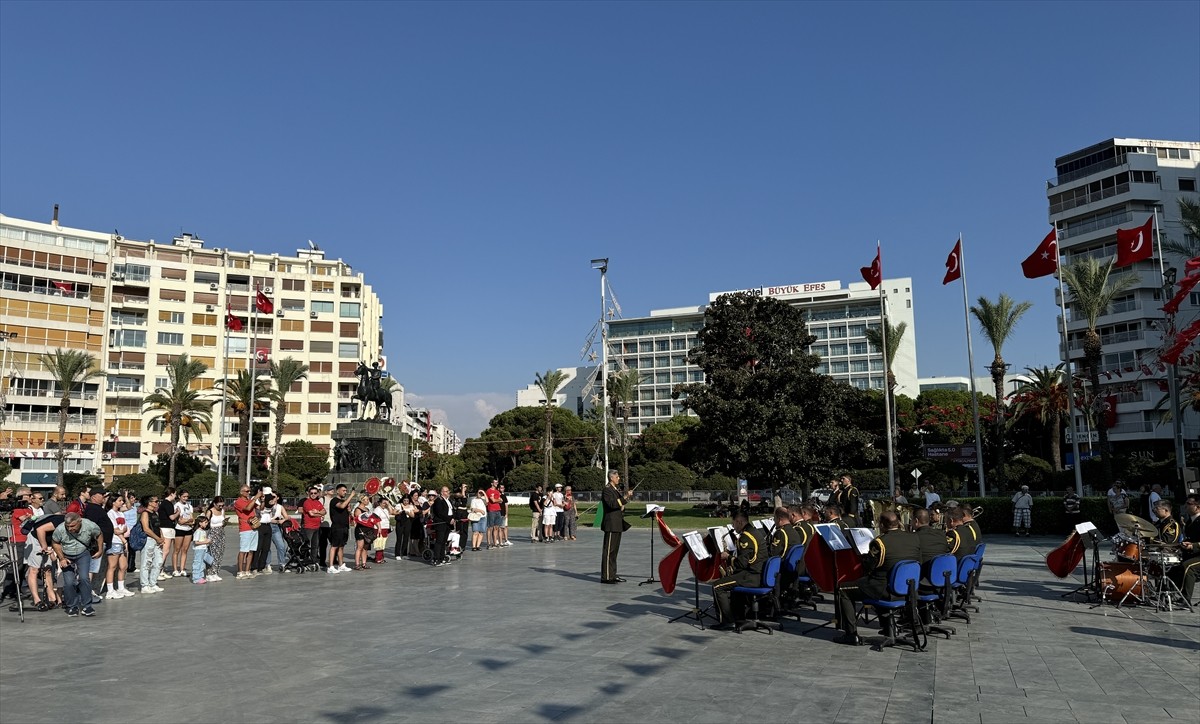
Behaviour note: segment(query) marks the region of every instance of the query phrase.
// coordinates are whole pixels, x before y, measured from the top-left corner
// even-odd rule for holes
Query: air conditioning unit
[[[123,281],[125,278],[125,273],[113,272],[111,276],[112,280]]]
[[[313,311],[311,312],[310,313],[310,318],[314,319],[318,318],[318,313],[314,311]]]
[[[206,305],[205,307],[205,311],[210,313],[215,312],[215,306],[213,305]]]
[[[270,294],[274,293],[274,291],[273,287],[268,286],[263,288],[263,293],[266,294]]]
[[[209,286],[210,291],[218,291],[220,286],[216,283],[210,283]]]
[[[282,318],[286,315],[285,314],[284,310],[281,309],[276,311],[276,317]]]
[[[110,453],[103,453],[101,458],[105,461],[111,461],[112,459],[112,454]]]

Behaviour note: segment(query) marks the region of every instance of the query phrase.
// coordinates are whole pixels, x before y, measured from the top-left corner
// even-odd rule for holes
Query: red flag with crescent
[[[877,289],[882,281],[881,249],[877,249],[877,254],[870,266],[860,268],[863,279],[869,284],[872,290]]]
[[[1151,257],[1153,249],[1152,237],[1153,223],[1153,215],[1143,225],[1129,230],[1117,229],[1117,254],[1114,267],[1123,267]]]
[[[1030,256],[1023,261],[1021,265],[1024,277],[1032,279],[1054,274],[1058,268],[1058,255],[1056,229],[1052,229]]]
[[[945,285],[962,277],[962,254],[961,239],[960,237],[947,259],[945,265],[947,270],[942,283]]]

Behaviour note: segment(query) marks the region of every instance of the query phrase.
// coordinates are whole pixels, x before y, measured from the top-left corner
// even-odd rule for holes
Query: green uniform
[[[614,487],[610,482],[606,482],[602,495],[604,510],[601,528],[604,533],[601,574],[601,581],[614,581],[618,578],[616,564],[622,535],[627,526],[625,522],[623,510],[625,503],[623,492]]]
[[[857,618],[853,602],[868,599],[886,600],[890,598],[888,590],[888,579],[896,563],[905,560],[921,561],[920,537],[915,533],[899,530],[892,530],[873,540],[868,551],[862,558],[864,568],[867,572],[866,576],[839,588],[838,596],[838,625],[846,634],[857,635]]]
[[[732,607],[732,589],[736,586],[757,586],[761,584],[763,570],[769,554],[769,543],[761,530],[748,525],[736,539],[736,553],[727,575],[713,582],[713,592],[714,600],[720,613],[720,621],[723,623],[736,621]]]

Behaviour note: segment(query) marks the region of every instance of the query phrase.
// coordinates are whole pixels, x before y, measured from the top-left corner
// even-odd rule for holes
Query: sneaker
[[[123,598],[123,595],[114,590],[110,590],[106,593],[105,598],[107,600],[114,600],[118,599]]]
[[[158,581],[163,581],[169,579],[170,577],[167,573],[163,572],[162,571],[157,578]]]
[[[511,546],[512,545],[511,541],[505,540],[501,545],[505,547]]]
[[[136,567],[129,571],[127,572],[129,573],[139,573],[140,571],[140,567]]]
[[[159,593],[164,591],[165,589],[157,585],[153,585],[155,586],[152,586],[152,592],[155,593]]]
[[[90,617],[95,615],[95,611],[91,606],[87,606],[81,611],[82,615],[86,617]]]
[[[343,564],[339,565],[338,569],[338,572],[348,572],[352,570],[348,567],[343,563]]]
[[[201,578],[194,581],[192,582],[197,585],[202,584],[206,584],[207,580],[203,578]]]
[[[340,573],[338,569],[332,566],[331,566],[327,568],[327,573],[331,574],[335,574]]]
[[[206,577],[209,582],[219,582],[223,580],[222,578],[215,574],[211,574]]]
[[[270,575],[273,574],[273,570],[271,566],[269,565],[263,569],[262,574],[266,575]]]
[[[93,592],[92,597],[92,603],[95,604],[99,603],[103,600],[102,597],[97,594]]]
[[[135,591],[129,590],[124,588],[120,588],[118,592],[122,597],[131,597],[135,595]]]
[[[74,608],[65,608],[64,611],[68,617],[78,617],[78,609]]]

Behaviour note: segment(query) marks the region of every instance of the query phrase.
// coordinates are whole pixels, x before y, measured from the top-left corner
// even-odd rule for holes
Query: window
[[[328,361],[309,361],[310,373],[314,374],[331,373],[332,371],[332,362]]]
[[[869,350],[867,342],[857,342],[849,344],[849,354],[858,355],[868,354]]]
[[[330,423],[309,423],[307,427],[307,434],[310,436],[328,436],[330,433]]]
[[[830,370],[832,374],[844,373],[848,373],[848,362],[844,361],[835,361],[830,363]]]
[[[301,414],[302,407],[302,403],[297,401],[298,402],[286,402],[286,415],[297,415]]]
[[[677,371],[672,373],[672,382],[677,384],[686,382],[686,373],[682,371]]]
[[[186,270],[178,268],[164,267],[160,269],[162,278],[166,279],[186,281]]]
[[[333,345],[332,341],[312,340],[310,342],[309,349],[312,354],[332,354],[333,350]]]
[[[655,346],[655,351],[658,352],[669,351],[669,340],[656,340],[654,344]]]
[[[334,310],[334,303],[326,301],[315,301],[311,303],[310,311],[317,313],[332,313]]]
[[[357,342],[343,342],[338,344],[338,356],[342,358],[354,358],[358,356],[359,346]]]
[[[309,402],[309,414],[329,414],[331,411],[331,402]]]
[[[216,326],[217,314],[206,314],[194,313],[192,316],[193,325],[206,326]]]
[[[161,345],[175,345],[182,346],[184,335],[180,333],[159,332],[157,336],[157,342]]]
[[[191,345],[194,347],[216,347],[216,335],[191,335]]]
[[[303,279],[292,279],[284,278],[282,281],[282,289],[288,291],[304,291],[306,287],[306,281]]]
[[[247,353],[248,347],[248,342],[247,338],[241,337],[235,337],[231,336],[227,340],[229,356],[243,355]]]
[[[293,320],[285,319],[280,321],[280,331],[305,332],[305,324],[304,320]]]
[[[1170,148],[1157,148],[1157,155],[1159,159],[1171,159],[1190,160],[1190,149]]]
[[[179,290],[167,289],[160,289],[160,299],[167,301],[177,301],[181,302],[186,301],[186,292]]]
[[[685,355],[672,355],[671,359],[672,361],[672,365],[679,367],[684,366],[687,364]]]
[[[670,384],[670,372],[659,372],[655,374],[655,382],[659,384]]]
[[[655,366],[661,368],[670,367],[670,357],[665,355],[663,356],[659,356],[655,358]]]
[[[214,272],[196,271],[193,276],[194,282],[202,285],[216,284],[219,286],[221,282],[220,273]]]
[[[704,375],[703,371],[691,371],[689,373],[690,381],[695,382],[704,382]]]
[[[671,340],[671,349],[674,351],[686,350],[687,347],[686,340],[682,338],[675,338]]]
[[[639,346],[639,352],[653,352],[653,343],[649,341],[642,341]]]
[[[183,324],[185,320],[183,312],[177,311],[159,310],[158,321],[169,324]]]
[[[831,356],[843,356],[847,354],[847,344],[843,343],[835,343],[828,346],[828,354]]]
[[[302,351],[304,348],[304,341],[298,339],[294,340],[290,339],[280,339],[280,351]]]
[[[301,311],[305,310],[305,301],[301,299],[282,298],[280,302],[281,308],[287,311]]]
[[[332,394],[332,382],[313,382],[309,381],[309,394]]]
[[[110,330],[110,348],[146,348],[146,332],[143,330],[117,329],[115,330]]]
[[[868,372],[868,360],[852,360],[849,367],[851,372]]]
[[[854,324],[849,326],[849,336],[854,337],[858,337],[865,336],[866,326],[865,324]]]
[[[1184,178],[1182,177],[1178,179],[1178,187],[1180,191],[1195,192],[1196,190],[1196,180],[1193,178]]]
[[[844,338],[847,336],[847,328],[843,327],[829,327],[829,338],[833,339]]]
[[[164,376],[165,377],[155,377],[155,389],[167,388],[169,384],[169,378]]]
[[[313,281],[312,286],[312,291],[315,293],[334,293],[334,286],[333,282],[325,281]],[[320,269],[318,266],[318,274]]]

